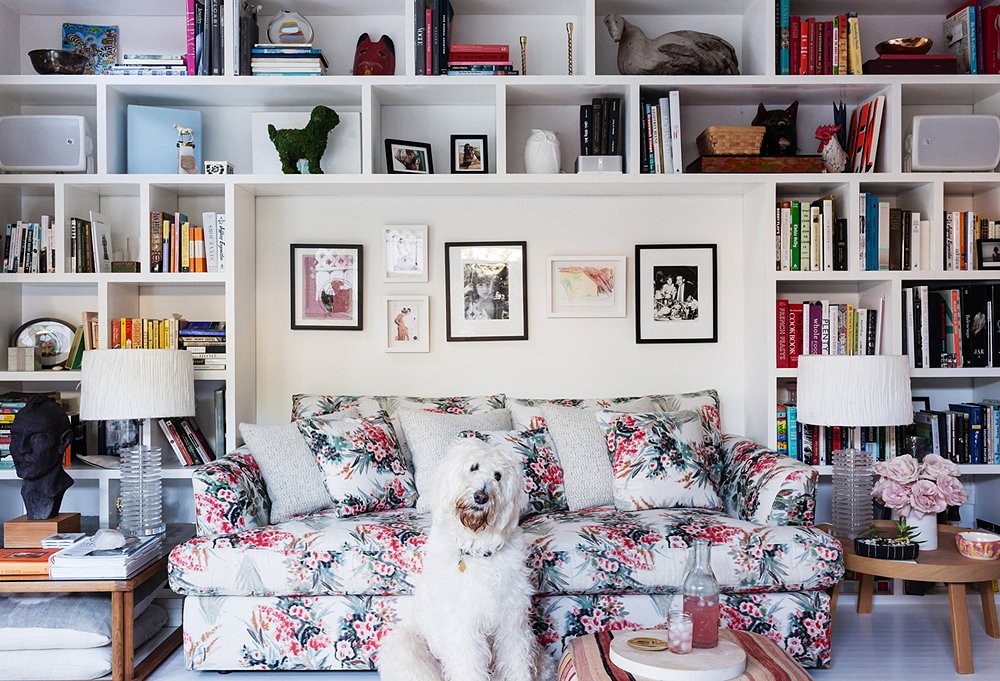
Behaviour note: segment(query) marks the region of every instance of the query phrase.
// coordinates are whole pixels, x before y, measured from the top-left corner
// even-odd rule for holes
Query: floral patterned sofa
[[[536,588],[534,624],[539,641],[558,657],[569,638],[601,630],[645,627],[663,623],[686,573],[687,548],[693,537],[706,537],[713,543],[712,566],[722,586],[723,626],[761,633],[785,648],[806,667],[825,666],[830,660],[830,599],[826,590],[843,577],[842,551],[838,541],[813,527],[817,473],[811,468],[738,436],[721,436],[717,393],[707,391],[655,397],[664,411],[696,406],[713,438],[715,483],[726,511],[683,508],[622,511],[611,508],[540,514],[524,521]],[[269,500],[258,465],[245,447],[194,472],[198,536],[171,551],[169,573],[172,590],[184,595],[184,644],[187,668],[194,670],[366,670],[376,668],[379,640],[392,625],[420,567],[428,515],[410,508],[340,518],[330,510],[270,525]],[[391,412],[402,398],[349,398],[377,400],[379,407]],[[426,408],[462,411],[463,405],[435,403]],[[344,397],[327,404],[328,412],[345,406]],[[292,417],[304,414],[298,400]]]

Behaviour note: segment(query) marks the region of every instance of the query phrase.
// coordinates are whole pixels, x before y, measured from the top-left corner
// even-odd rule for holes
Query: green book
[[[790,252],[790,271],[801,271],[801,266],[800,252],[801,250],[801,205],[799,201],[791,201],[791,208]]]

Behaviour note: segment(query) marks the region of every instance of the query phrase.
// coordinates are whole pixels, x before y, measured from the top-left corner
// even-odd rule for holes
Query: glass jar
[[[673,611],[668,614],[668,647],[671,652],[677,654],[686,654],[691,652],[692,648],[692,618],[688,613],[679,611]]]
[[[720,615],[719,602],[720,586],[710,566],[710,542],[705,539],[697,539],[694,543],[694,558],[683,584],[683,611],[691,616],[692,624],[692,645],[696,648],[715,648],[718,644],[718,632]]]

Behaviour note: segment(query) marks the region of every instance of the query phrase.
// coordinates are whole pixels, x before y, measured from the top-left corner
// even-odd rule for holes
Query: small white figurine
[[[560,144],[555,132],[546,130],[532,129],[529,137],[526,142],[524,151],[525,171],[530,174],[558,174],[560,170],[561,153]]]
[[[194,153],[195,145],[194,133],[193,129],[174,124],[173,126],[178,132],[178,140],[177,144],[178,152],[178,174],[198,174],[198,168],[196,162]]]

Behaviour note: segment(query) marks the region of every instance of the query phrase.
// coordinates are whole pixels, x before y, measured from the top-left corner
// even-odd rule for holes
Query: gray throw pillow
[[[602,430],[593,415],[601,409],[567,407],[551,404],[542,404],[541,408],[547,427],[556,447],[556,453],[563,469],[566,500],[570,511],[614,505],[612,480],[613,474],[608,447]],[[629,401],[628,408],[620,411],[640,413],[656,409],[653,401],[647,397]]]
[[[511,429],[511,419],[509,410],[500,409],[474,414],[446,414],[401,408],[397,414],[412,454],[418,498],[416,508],[423,511],[430,510],[429,491],[435,472],[450,444],[462,431],[506,431]]]

